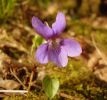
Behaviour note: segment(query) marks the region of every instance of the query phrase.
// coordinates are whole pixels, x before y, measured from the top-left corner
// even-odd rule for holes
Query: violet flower
[[[37,17],[33,17],[32,20],[32,25],[34,29],[35,29],[37,33],[47,40],[47,43],[45,43],[39,46],[35,55],[35,57],[40,63],[45,64],[49,62],[50,61],[51,61],[57,65],[60,66],[64,67],[66,66],[68,62],[68,57],[66,56],[74,57],[79,56],[81,54],[82,50],[79,44],[79,43],[72,39],[63,39],[58,36],[62,33],[66,26],[66,20],[64,14],[61,12],[59,12],[56,17],[56,21],[52,24],[52,28],[51,28],[47,25],[41,22]]]

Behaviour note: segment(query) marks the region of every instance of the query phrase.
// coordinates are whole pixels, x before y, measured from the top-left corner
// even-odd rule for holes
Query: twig
[[[59,95],[62,97],[66,98],[70,100],[81,100],[79,98],[70,96],[70,95],[60,92]]]
[[[31,87],[32,83],[33,75],[34,75],[33,70],[30,76],[30,80],[29,83],[27,91],[28,90],[29,91]]]
[[[27,87],[22,83],[24,82],[20,82],[22,81],[14,74],[14,72],[10,69],[11,74],[15,77],[20,84],[25,88],[23,89],[27,89]]]
[[[28,91],[24,90],[0,90],[0,93],[4,93],[2,92],[7,93],[23,93],[21,94],[25,93],[28,93]]]
[[[13,71],[10,69],[10,70],[12,74],[22,86],[26,89],[28,88],[22,83],[24,82],[21,82],[19,78],[15,75]],[[29,94],[30,94],[34,97],[36,97],[36,98],[38,97],[31,92],[29,91],[28,90]]]

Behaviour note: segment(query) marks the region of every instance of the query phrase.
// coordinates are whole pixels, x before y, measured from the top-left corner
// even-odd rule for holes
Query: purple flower
[[[47,61],[51,61],[53,62],[59,66],[65,67],[66,66],[68,62],[68,57],[66,56],[74,57],[79,56],[81,54],[82,50],[79,44],[79,43],[72,39],[63,39],[58,36],[62,33],[66,26],[66,20],[64,14],[61,12],[59,12],[56,17],[56,21],[52,24],[52,28],[45,24],[40,21],[37,17],[33,17],[32,20],[32,24],[33,28],[37,31],[36,32],[47,40],[47,43],[45,43],[39,46],[35,55],[35,57],[40,63],[45,64],[49,62]]]

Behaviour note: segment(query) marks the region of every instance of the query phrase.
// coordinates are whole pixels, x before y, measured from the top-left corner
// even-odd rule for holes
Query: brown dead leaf
[[[100,79],[106,82],[107,82],[107,66],[105,67],[104,67],[101,69],[99,69],[95,70],[94,74]]]
[[[13,80],[0,80],[0,87],[8,90],[9,89],[13,89],[11,90],[18,88],[19,88],[20,84],[17,82]]]

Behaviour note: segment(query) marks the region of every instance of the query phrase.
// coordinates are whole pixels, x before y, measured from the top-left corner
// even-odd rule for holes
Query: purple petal
[[[82,52],[82,49],[79,43],[76,41],[72,39],[66,39],[62,40],[62,45],[63,43],[64,47],[68,54],[68,56],[73,57],[79,56]]]
[[[44,64],[48,63],[48,44],[46,43],[41,45],[40,45],[36,52],[35,58],[41,63]]]
[[[66,26],[66,20],[64,14],[61,12],[59,12],[56,17],[56,21],[52,24],[52,28],[55,34],[58,35],[61,33],[62,33]]]
[[[55,63],[56,65],[64,67],[67,65],[68,61],[67,54],[64,48],[63,47],[60,47],[56,48],[50,48],[49,51],[49,60]]]
[[[47,26],[41,22],[38,18],[33,16],[32,19],[32,25],[33,27],[37,32],[39,34],[46,39],[50,38],[53,34],[53,30],[48,26]]]

